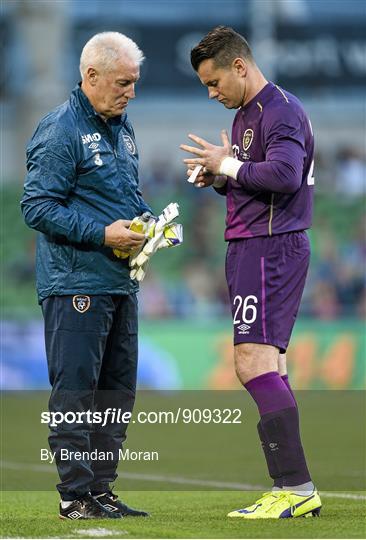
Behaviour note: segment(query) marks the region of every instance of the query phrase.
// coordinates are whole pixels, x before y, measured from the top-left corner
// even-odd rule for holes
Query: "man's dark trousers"
[[[45,337],[49,376],[52,389],[49,404],[50,412],[68,412],[103,411],[109,408],[121,409],[122,413],[132,411],[134,403],[136,386],[138,347],[137,342],[137,294],[125,295],[80,295],[50,296],[41,303],[45,322]],[[108,491],[110,483],[117,478],[118,453],[125,438],[127,424],[109,422],[102,428],[102,424],[78,423],[69,423],[65,421],[55,427],[50,427],[49,444],[56,457],[56,462],[61,482],[56,486],[63,500],[73,500],[89,491],[93,493]],[[113,458],[106,460],[70,459],[61,461],[61,449],[71,452],[90,452],[94,450],[113,453]]]

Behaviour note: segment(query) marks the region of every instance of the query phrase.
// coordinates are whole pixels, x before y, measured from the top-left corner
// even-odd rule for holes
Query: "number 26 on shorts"
[[[247,324],[252,324],[256,320],[257,316],[257,309],[256,305],[258,302],[258,298],[254,295],[249,295],[244,298],[238,294],[234,299],[233,304],[235,310],[233,320],[234,326],[243,322]]]

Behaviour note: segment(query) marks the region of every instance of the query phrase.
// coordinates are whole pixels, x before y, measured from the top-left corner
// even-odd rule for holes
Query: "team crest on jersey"
[[[130,154],[134,155],[136,152],[136,147],[134,142],[130,136],[128,135],[123,135],[123,138],[127,149]]]
[[[252,129],[246,129],[243,136],[243,147],[244,151],[247,151],[251,145],[252,143],[254,134]]]
[[[91,301],[90,302],[90,297],[85,295],[75,295],[73,298],[72,303],[73,301],[73,306],[78,312],[83,313],[87,311],[89,309]]]

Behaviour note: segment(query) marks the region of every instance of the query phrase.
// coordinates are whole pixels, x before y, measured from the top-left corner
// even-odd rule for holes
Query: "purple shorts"
[[[269,237],[257,237],[231,241],[228,246],[226,258],[226,275],[231,303],[234,329],[234,344],[243,343],[260,343],[276,346],[282,354],[286,351],[298,311],[303,291],[310,258],[310,249],[308,237],[305,231],[281,234]]]

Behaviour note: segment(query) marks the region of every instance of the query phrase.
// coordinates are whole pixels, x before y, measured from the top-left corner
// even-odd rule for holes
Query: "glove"
[[[157,249],[157,245],[163,235],[165,226],[173,221],[173,219],[179,215],[179,205],[176,203],[170,203],[156,219],[155,217],[155,222],[151,224],[148,230],[145,234],[147,240],[130,258],[130,266],[136,266],[134,265],[142,266],[146,260],[144,255],[151,256]]]
[[[150,212],[146,212],[140,216],[135,217],[130,224],[129,229],[135,232],[142,234],[149,235],[150,228],[155,225],[157,218],[153,216]],[[136,254],[136,253],[140,252],[141,248],[129,252],[125,252],[119,249],[115,248],[113,251],[114,255],[121,259],[125,259]]]
[[[150,224],[146,233],[147,239],[146,243],[130,256],[129,264],[131,268],[130,277],[138,281],[142,281],[146,273],[147,265],[150,258],[158,249],[180,245],[183,241],[183,229],[181,224],[171,223],[173,219],[179,215],[179,207],[177,203],[170,203],[163,211],[154,222]]]
[[[144,279],[149,261],[153,253],[163,248],[178,246],[183,242],[183,228],[181,224],[172,223],[165,226],[163,233],[156,241],[155,236],[145,244],[145,248],[142,249],[138,255],[130,259],[130,265],[131,269],[130,274],[131,279],[135,279],[140,282]]]
[[[183,226],[174,222],[164,227],[163,236],[160,241],[158,245],[157,250],[168,247],[174,247],[180,245],[183,241]]]

